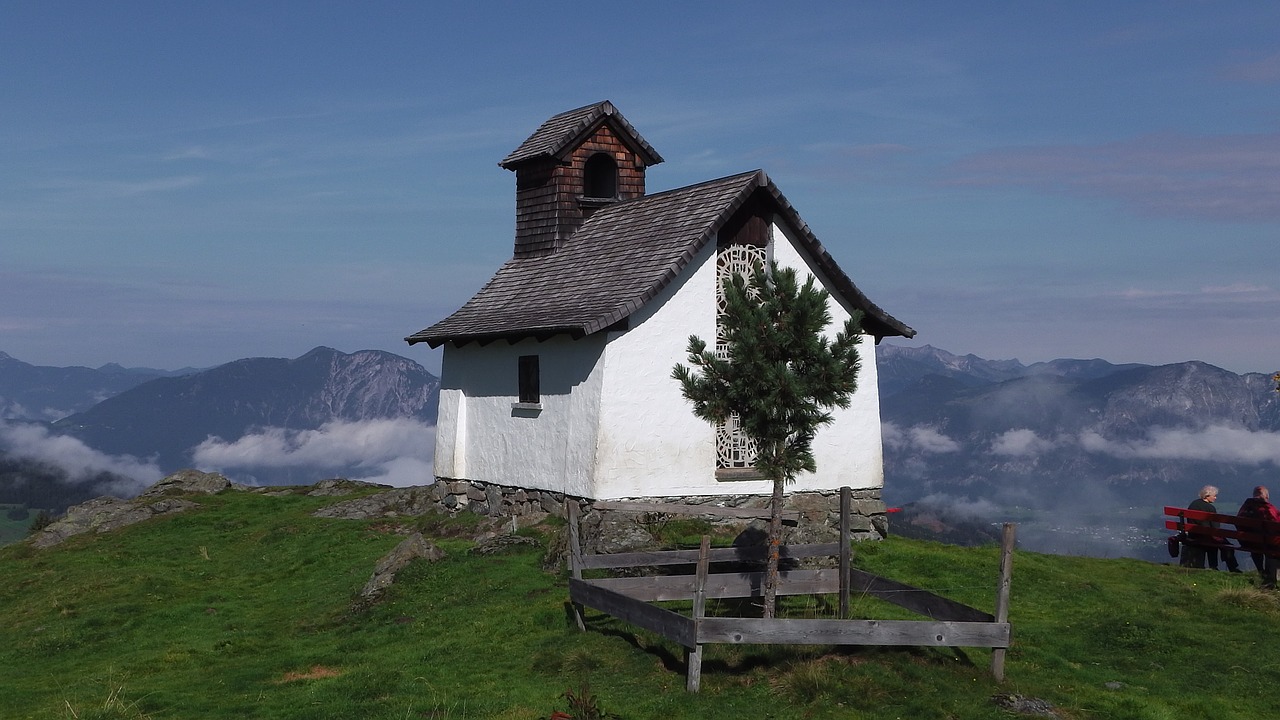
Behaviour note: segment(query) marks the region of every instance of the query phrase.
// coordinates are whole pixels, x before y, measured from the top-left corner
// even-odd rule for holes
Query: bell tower
[[[645,195],[645,173],[648,166],[662,162],[662,158],[636,131],[608,100],[559,114],[545,122],[498,165],[516,173],[516,225],[514,254],[517,259],[551,253],[575,233],[595,211],[610,204]]]

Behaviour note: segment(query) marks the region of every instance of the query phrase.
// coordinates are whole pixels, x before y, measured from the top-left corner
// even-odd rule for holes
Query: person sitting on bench
[[[1265,486],[1259,485],[1254,488],[1253,496],[1247,499],[1241,507],[1237,515],[1243,517],[1280,522],[1280,513],[1274,505],[1269,502],[1269,491]],[[1266,547],[1259,544],[1241,542],[1242,549],[1250,550],[1252,560],[1261,577],[1261,584],[1264,589],[1275,589],[1277,580],[1277,560],[1264,551],[1277,551],[1277,547]]]
[[[1193,545],[1185,545],[1180,564],[1187,567],[1203,568],[1207,565],[1209,569],[1218,570],[1219,554],[1230,573],[1241,573],[1234,550],[1225,537],[1215,536],[1211,540],[1225,547],[1197,547]],[[1199,491],[1199,497],[1189,504],[1188,509],[1218,514],[1215,504],[1219,491],[1216,486],[1206,485]],[[1216,529],[1221,525],[1215,521],[1201,521],[1189,520],[1193,524],[1206,525]]]

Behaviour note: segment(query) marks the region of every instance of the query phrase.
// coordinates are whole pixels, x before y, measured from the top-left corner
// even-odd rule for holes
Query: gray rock
[[[507,533],[495,533],[491,532],[476,538],[476,545],[467,552],[473,555],[499,555],[512,548],[521,547],[541,547],[541,543],[533,538]]]
[[[185,469],[172,474],[162,479],[138,496],[140,499],[161,496],[192,494],[216,494],[231,487],[230,480],[218,473],[207,473],[192,469]]]
[[[47,526],[31,539],[31,546],[42,549],[54,546],[71,537],[89,532],[100,533],[109,532],[161,515],[177,513],[198,505],[192,501],[176,498],[160,498],[147,502],[145,497],[129,501],[107,496],[103,496],[69,508],[63,517]]]
[[[360,593],[361,597],[367,599],[377,598],[394,583],[395,575],[410,563],[419,558],[434,562],[444,558],[445,553],[418,533],[413,533],[377,562],[370,578]]]
[[[1038,717],[1055,718],[1062,717],[1051,703],[1042,699],[1023,696],[1019,694],[998,694],[991,697],[994,703],[1000,707],[1016,713]]]
[[[430,486],[417,486],[405,488],[398,488],[368,496],[341,502],[321,508],[312,514],[317,517],[341,519],[365,519],[381,517],[408,516],[419,516],[438,509],[438,505],[433,497]]]
[[[619,514],[609,514],[600,518],[598,523],[585,534],[585,548],[589,553],[610,554],[628,552],[654,548],[656,541],[650,533],[632,517]]]
[[[319,481],[306,494],[310,496],[344,496],[361,489],[376,487],[390,488],[390,486],[351,480],[340,478]]]

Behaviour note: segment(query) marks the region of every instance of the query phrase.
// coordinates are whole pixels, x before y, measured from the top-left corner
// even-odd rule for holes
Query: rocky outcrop
[[[146,499],[166,496],[194,494],[216,494],[234,486],[227,478],[218,473],[207,473],[192,469],[186,469],[174,473],[162,479],[139,495],[137,499]]]
[[[376,601],[394,581],[397,573],[416,559],[423,559],[433,562],[443,559],[446,554],[416,531],[376,563],[373,573],[359,594],[364,601]]]
[[[372,495],[341,502],[321,508],[312,514],[316,517],[353,520],[405,516],[413,517],[441,510],[433,491],[434,486],[416,486],[404,488],[396,488]]]
[[[64,516],[46,526],[32,537],[30,543],[35,548],[49,548],[71,537],[86,533],[105,533],[144,521],[160,515],[172,514],[196,507],[197,503],[175,496],[199,494],[215,494],[236,486],[219,473],[206,473],[195,470],[183,470],[164,478],[132,500],[103,496],[69,508]]]
[[[178,498],[161,498],[148,501],[140,499],[129,501],[107,496],[103,496],[70,508],[64,516],[50,524],[33,536],[30,542],[32,546],[41,549],[54,546],[73,536],[91,532],[102,533],[113,531],[157,516],[177,513],[196,506],[194,502]]]

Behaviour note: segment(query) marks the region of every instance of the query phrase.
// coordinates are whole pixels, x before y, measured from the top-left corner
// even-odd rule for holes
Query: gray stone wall
[[[440,479],[427,490],[444,511],[452,513],[470,512],[510,522],[513,528],[533,525],[551,515],[563,517],[566,496],[561,493],[461,480]],[[584,547],[588,552],[617,552],[642,545],[643,513],[597,509],[592,499],[570,498],[578,503]],[[785,527],[784,543],[826,542],[839,539],[840,521],[840,491],[791,492],[785,499],[784,508],[800,512],[798,525]],[[855,539],[880,539],[888,535],[888,523],[879,489],[852,491],[850,527]],[[758,495],[735,495],[731,496],[683,496],[634,498],[630,502],[684,504],[768,510],[770,497]],[[753,524],[763,528],[764,520],[727,519],[708,514],[702,517],[718,525],[745,529]]]

